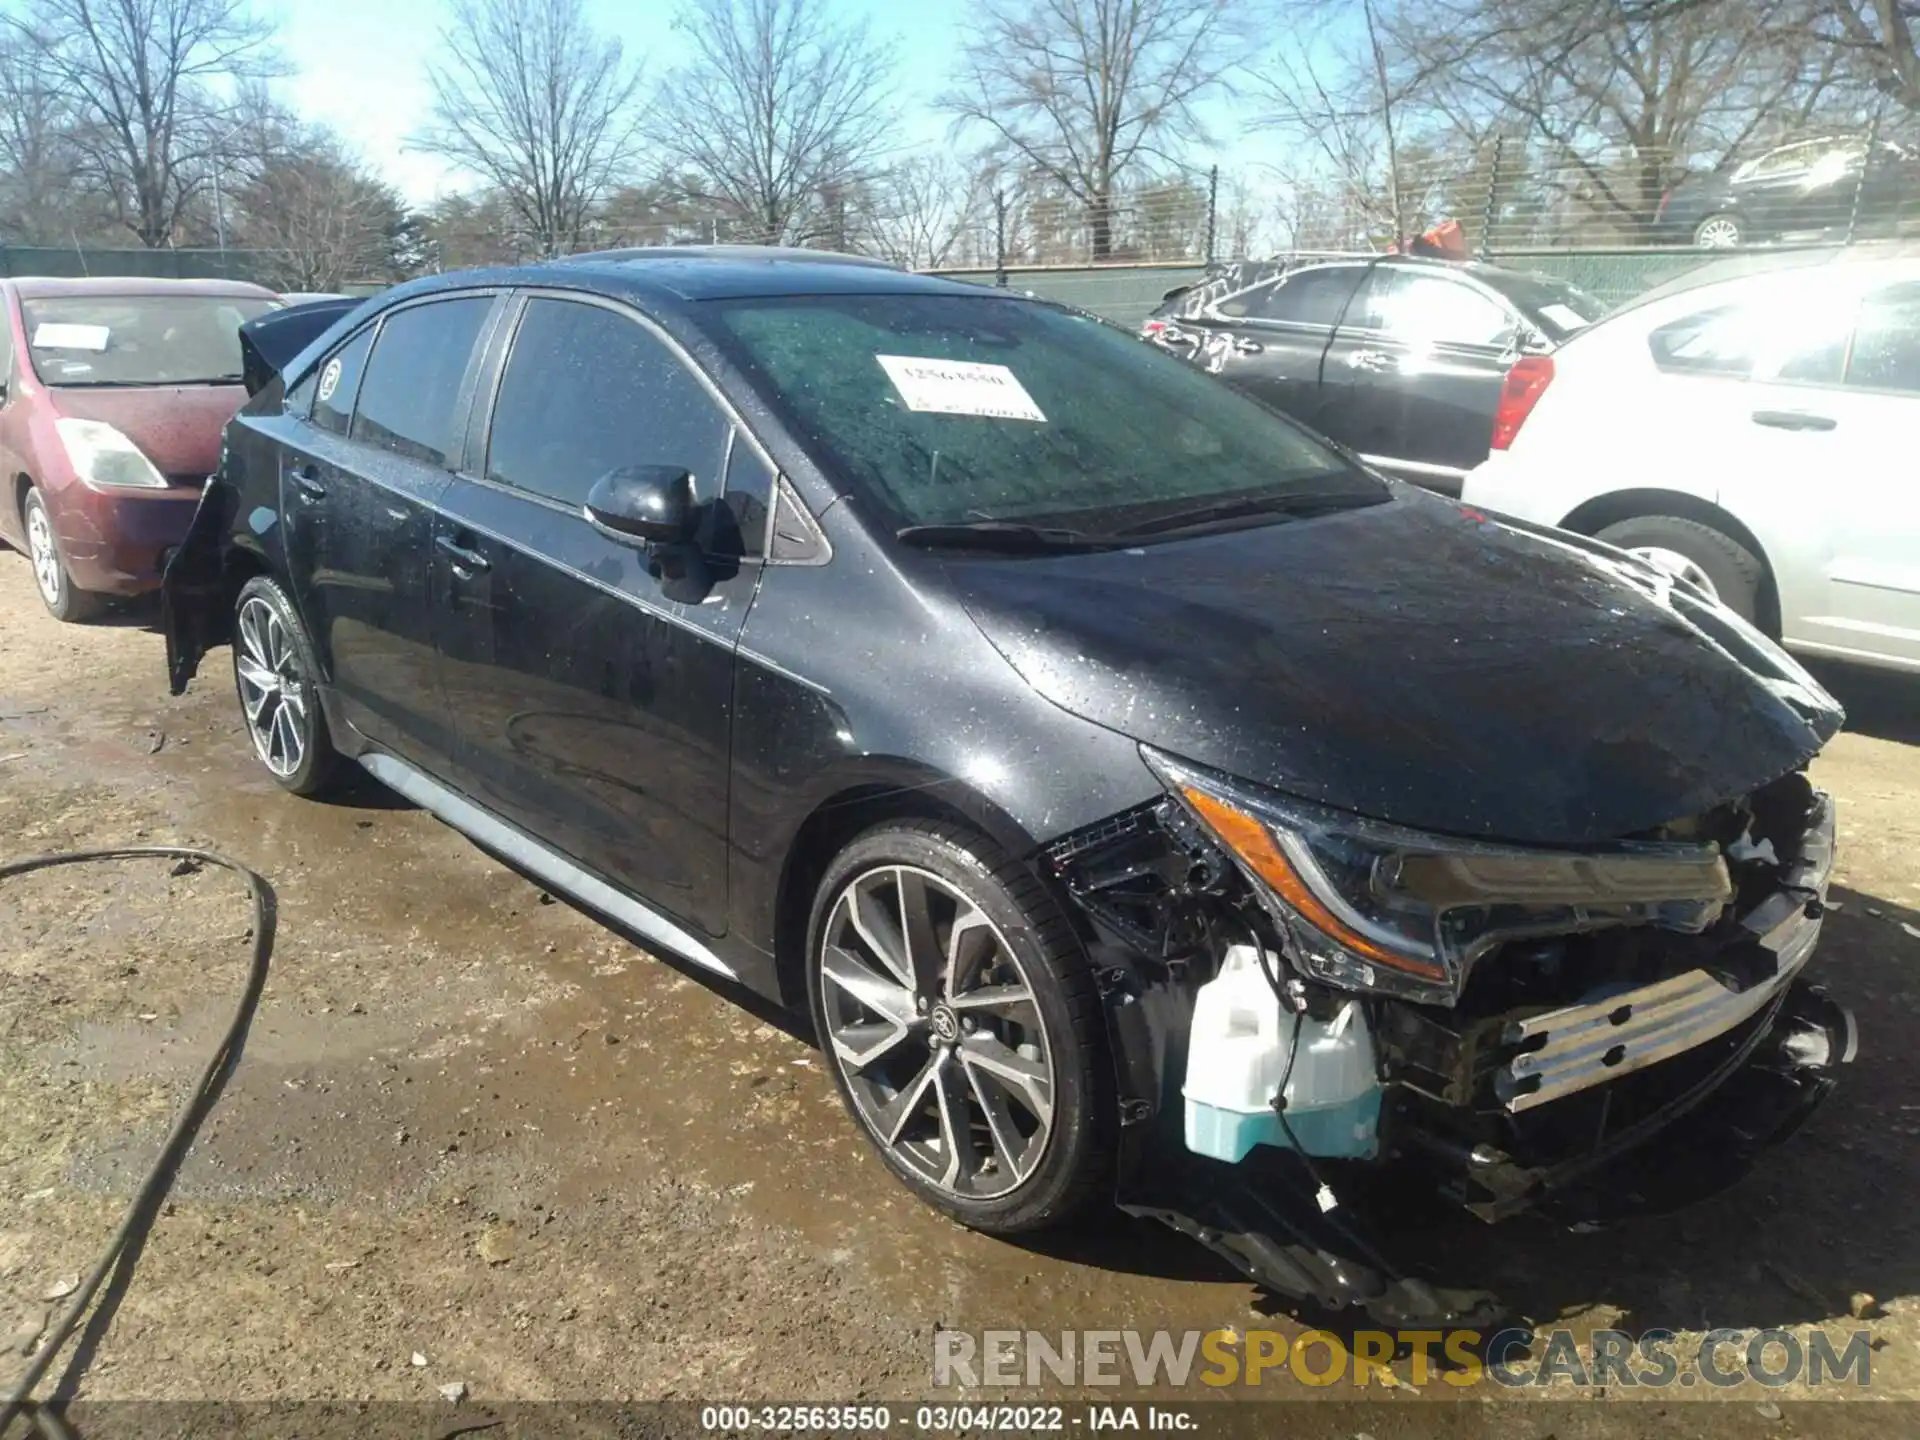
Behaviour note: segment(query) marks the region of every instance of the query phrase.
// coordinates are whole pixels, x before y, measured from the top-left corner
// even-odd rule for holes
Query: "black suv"
[[[1198,285],[1171,292],[1142,328],[1146,338],[1343,444],[1378,468],[1435,489],[1458,495],[1467,471],[1487,457],[1496,411],[1511,368],[1523,356],[1543,356],[1604,311],[1599,302],[1558,278],[1477,263],[1396,257],[1311,257],[1230,264]]]
[[[428,278],[364,303],[289,358],[317,317],[296,311],[248,327],[249,373],[275,372],[241,413],[163,592],[172,681],[183,688],[209,645],[228,641],[246,735],[280,785],[310,795],[357,766],[658,951],[810,1014],[848,1112],[898,1178],[964,1223],[1002,1234],[1049,1225],[1102,1197],[1177,1225],[1279,1291],[1403,1324],[1484,1319],[1489,1297],[1429,1285],[1398,1232],[1368,1236],[1369,1193],[1423,1185],[1489,1219],[1550,1202],[1588,1219],[1717,1187],[1813,1109],[1852,1047],[1846,1014],[1805,982],[1832,855],[1833,811],[1803,773],[1842,716],[1792,659],[1707,598],[1594,541],[1502,523],[1368,472],[1303,429],[1116,328],[1041,301],[820,256],[664,250]]]

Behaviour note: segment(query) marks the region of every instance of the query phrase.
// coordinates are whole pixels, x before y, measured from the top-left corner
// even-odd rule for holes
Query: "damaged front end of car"
[[[1389,1258],[1392,1236],[1370,1222],[1366,1196],[1422,1185],[1486,1221],[1532,1209],[1580,1227],[1680,1207],[1728,1185],[1812,1112],[1855,1047],[1851,1016],[1802,977],[1820,932],[1834,845],[1833,803],[1798,770],[1702,814],[1648,833],[1578,848],[1520,848],[1421,833],[1306,804],[1142,747],[1167,797],[1051,845],[1043,863],[1085,914],[1116,1067],[1122,1128],[1121,1206],[1194,1235],[1264,1287],[1332,1312],[1355,1308],[1387,1326],[1485,1324],[1503,1309],[1490,1293],[1444,1288]]]

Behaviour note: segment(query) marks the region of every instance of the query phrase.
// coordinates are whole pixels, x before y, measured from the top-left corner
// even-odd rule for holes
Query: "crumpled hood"
[[[52,408],[61,416],[102,421],[125,433],[163,475],[201,480],[218,467],[222,431],[248,397],[241,384],[109,388],[47,387]]]
[[[1804,764],[1840,726],[1839,707],[1779,651],[1752,649],[1715,611],[1591,542],[1522,531],[1443,501],[1396,487],[1396,499],[1375,507],[1123,551],[1005,559],[951,556],[944,567],[978,626],[1034,687],[1064,709],[1168,752],[1312,801],[1426,830],[1544,845],[1621,837],[1701,812]]]

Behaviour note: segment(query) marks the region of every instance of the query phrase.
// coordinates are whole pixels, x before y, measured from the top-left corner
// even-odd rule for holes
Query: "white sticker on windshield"
[[[914,411],[1043,422],[1047,419],[1010,369],[1002,365],[880,354],[876,356],[909,409]]]
[[[102,352],[107,348],[110,332],[108,326],[70,323],[42,323],[36,327],[31,342],[32,348],[67,349]]]
[[[1575,310],[1563,304],[1550,303],[1540,307],[1542,316],[1563,330],[1570,331],[1585,327],[1589,322]]]

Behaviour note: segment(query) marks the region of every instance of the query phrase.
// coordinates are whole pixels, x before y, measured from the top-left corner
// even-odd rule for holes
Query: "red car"
[[[82,620],[108,597],[156,590],[169,553],[184,538],[206,477],[218,466],[223,428],[245,400],[238,327],[279,305],[272,291],[239,281],[100,278],[0,280],[4,336],[0,361],[0,537],[27,553],[46,607],[60,620]]]

